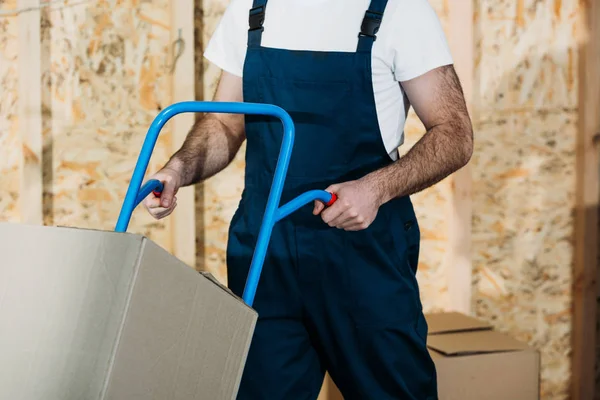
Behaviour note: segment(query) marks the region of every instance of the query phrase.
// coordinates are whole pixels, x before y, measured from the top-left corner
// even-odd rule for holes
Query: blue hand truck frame
[[[279,118],[283,125],[283,138],[273,180],[267,202],[242,298],[246,304],[252,307],[274,224],[310,202],[318,200],[329,206],[336,200],[335,194],[320,190],[311,190],[300,195],[282,206],[279,205],[291,156],[295,133],[295,127],[292,119],[286,111],[279,107],[273,105],[253,103],[188,101],[176,103],[167,107],[160,112],[149,127],[125,196],[115,229],[116,232],[125,232],[128,227],[132,214],[137,205],[152,192],[159,194],[163,189],[163,183],[156,180],[150,180],[142,186],[142,182],[159,134],[165,123],[177,114],[190,112],[197,113],[222,113],[272,116]]]

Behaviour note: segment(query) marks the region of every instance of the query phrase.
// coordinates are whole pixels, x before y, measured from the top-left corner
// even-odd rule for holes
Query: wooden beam
[[[472,213],[472,199],[471,190],[472,182],[471,167],[468,165],[452,175],[451,180],[451,198],[449,206],[449,221],[448,244],[449,248],[445,268],[447,275],[448,289],[450,301],[449,308],[467,314],[471,314],[472,278],[471,235]],[[455,64],[455,68],[462,84],[465,97],[472,117],[473,113],[472,105],[474,82],[474,9],[472,0],[452,0],[448,6],[449,17],[447,37]]]
[[[171,33],[173,46],[171,50],[172,76],[172,102],[189,101],[195,99],[195,84],[196,80],[194,58],[194,0],[180,0],[171,2]],[[193,187],[188,187],[180,190],[177,195],[178,205],[171,219],[171,226],[173,249],[173,254],[190,266],[195,267],[196,259],[195,191]],[[179,149],[194,121],[194,115],[190,113],[177,116],[171,121],[173,152]]]
[[[27,10],[18,14],[18,113],[19,132],[21,140],[20,182],[20,198],[19,202],[21,222],[31,224],[43,224],[43,207],[42,150],[41,80],[41,48],[40,25],[40,0],[18,0],[18,8]]]
[[[584,25],[587,29],[585,40],[581,43],[579,55],[579,128],[577,140],[576,189],[575,240],[573,284],[572,383],[572,399],[594,399],[595,384],[596,322],[598,287],[598,267],[597,263],[599,186],[600,181],[599,168],[598,142],[600,138],[600,76],[600,2],[595,0],[587,0],[581,2],[585,16]]]

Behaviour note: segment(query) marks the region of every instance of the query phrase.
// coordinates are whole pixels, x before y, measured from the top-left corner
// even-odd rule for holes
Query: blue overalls
[[[329,372],[347,400],[356,399],[437,399],[435,368],[426,348],[427,327],[422,311],[416,277],[420,237],[417,221],[409,197],[395,199],[383,205],[371,226],[359,232],[348,232],[330,227],[312,213],[312,205],[306,206],[275,225],[254,302],[259,317],[239,391],[239,399],[315,399],[321,387],[325,371]],[[356,179],[391,163],[380,134],[372,85],[371,51],[387,0],[372,0],[361,27],[356,52],[321,52],[274,49],[260,46],[267,0],[254,0],[243,77],[244,101],[279,105],[290,114],[296,126],[296,137],[282,198],[282,204],[306,191]],[[247,140],[245,186],[239,206],[231,222],[227,252],[229,286],[236,295],[242,295],[282,140],[282,127],[279,121],[270,117],[246,116]]]

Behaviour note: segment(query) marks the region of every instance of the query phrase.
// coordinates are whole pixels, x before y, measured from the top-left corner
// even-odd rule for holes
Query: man
[[[416,278],[420,236],[418,225],[408,196],[437,182],[466,164],[472,155],[472,129],[463,96],[440,23],[426,0],[270,0],[232,0],[209,45],[205,56],[224,70],[214,100],[276,104],[290,113],[296,125],[296,138],[282,199],[282,203],[309,189],[324,189],[337,194],[338,200],[329,208],[320,203],[300,210],[275,225],[254,305],[259,317],[238,396],[243,399],[316,399],[327,369],[346,399],[437,399],[436,372],[425,345],[427,326],[423,317]],[[231,222],[227,252],[228,282],[235,294],[242,294],[283,135],[280,122],[268,117],[208,114],[195,124],[182,147],[155,177],[166,184],[161,198],[149,198],[145,204],[155,218],[164,218],[175,209],[177,188],[198,183],[224,169],[230,163],[243,142],[247,138],[245,187],[238,209]],[[399,158],[397,148],[403,143],[403,128],[409,104],[413,106],[428,132],[405,156]]]

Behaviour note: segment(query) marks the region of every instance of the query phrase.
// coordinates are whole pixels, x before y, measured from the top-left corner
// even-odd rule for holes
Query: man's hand
[[[365,179],[363,179],[332,185],[325,190],[329,192],[337,194],[337,201],[330,207],[326,209],[322,202],[315,202],[313,213],[315,215],[321,214],[322,220],[330,226],[349,231],[355,231],[366,229],[375,219],[381,204],[378,193],[372,185]]]
[[[427,129],[427,133],[421,138],[405,156],[385,167],[369,174],[359,180],[331,186],[327,190],[338,194],[338,201],[325,211],[322,203],[315,204],[314,215],[321,214],[322,219],[331,226],[347,230],[358,230],[366,228],[373,222],[381,205],[395,198],[411,195],[438,182],[465,165],[470,159],[473,149],[473,131],[461,87],[453,66],[445,66],[433,70],[410,81],[402,82],[406,94],[415,111]]]
[[[150,194],[144,201],[144,205],[148,211],[154,218],[159,219],[165,218],[173,212],[177,204],[176,194],[181,185],[181,174],[175,169],[166,167],[148,179],[157,179],[158,180],[163,183],[163,191],[160,197]]]
[[[177,204],[176,193],[180,187],[192,185],[202,181],[214,175],[224,169],[233,159],[245,139],[244,122],[244,116],[237,114],[214,114],[208,113],[198,120],[190,130],[181,148],[173,155],[164,168],[150,178],[163,182],[164,188],[160,198],[150,194],[144,201],[145,207],[154,218],[159,219],[166,217],[172,213]],[[227,102],[242,102],[242,78],[223,72],[215,94],[214,101]]]

